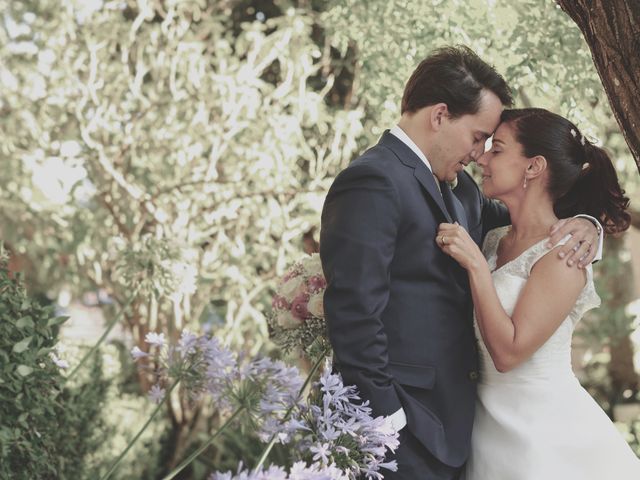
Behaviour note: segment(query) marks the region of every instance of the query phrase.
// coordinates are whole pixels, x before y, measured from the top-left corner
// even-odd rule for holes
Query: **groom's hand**
[[[566,259],[567,266],[572,266],[576,263],[580,269],[592,263],[597,253],[597,248],[599,240],[599,233],[592,221],[583,218],[575,217],[560,220],[553,225],[550,232],[549,247],[553,247],[567,235],[572,235],[568,242],[558,249],[558,257]]]

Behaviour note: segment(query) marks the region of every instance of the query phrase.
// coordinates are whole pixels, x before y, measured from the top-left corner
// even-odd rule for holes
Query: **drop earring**
[[[527,185],[527,178],[525,174],[523,185],[523,189],[525,189],[526,191]]]

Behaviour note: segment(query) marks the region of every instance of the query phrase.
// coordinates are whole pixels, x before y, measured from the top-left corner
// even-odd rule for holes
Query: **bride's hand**
[[[480,250],[464,228],[457,224],[442,223],[439,226],[436,238],[436,242],[441,249],[457,261],[461,266],[467,270],[473,269],[486,262]]]

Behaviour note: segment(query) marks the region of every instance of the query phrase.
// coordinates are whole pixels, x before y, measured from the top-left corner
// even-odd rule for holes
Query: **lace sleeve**
[[[587,282],[578,299],[576,307],[580,309],[579,314],[580,317],[587,311],[593,308],[598,308],[601,304],[601,300],[596,291],[593,278],[593,272],[592,265],[588,265],[586,268],[587,276]]]
[[[483,255],[488,259],[489,258],[496,253],[497,247],[501,238],[504,236],[509,227],[500,227],[490,230],[486,235],[483,243],[482,250]]]

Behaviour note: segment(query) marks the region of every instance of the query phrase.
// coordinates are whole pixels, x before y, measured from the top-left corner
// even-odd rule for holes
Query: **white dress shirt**
[[[432,168],[428,160],[425,155],[411,139],[398,125],[397,125],[390,129],[390,133],[394,135],[409,147],[425,164],[432,173]]]

